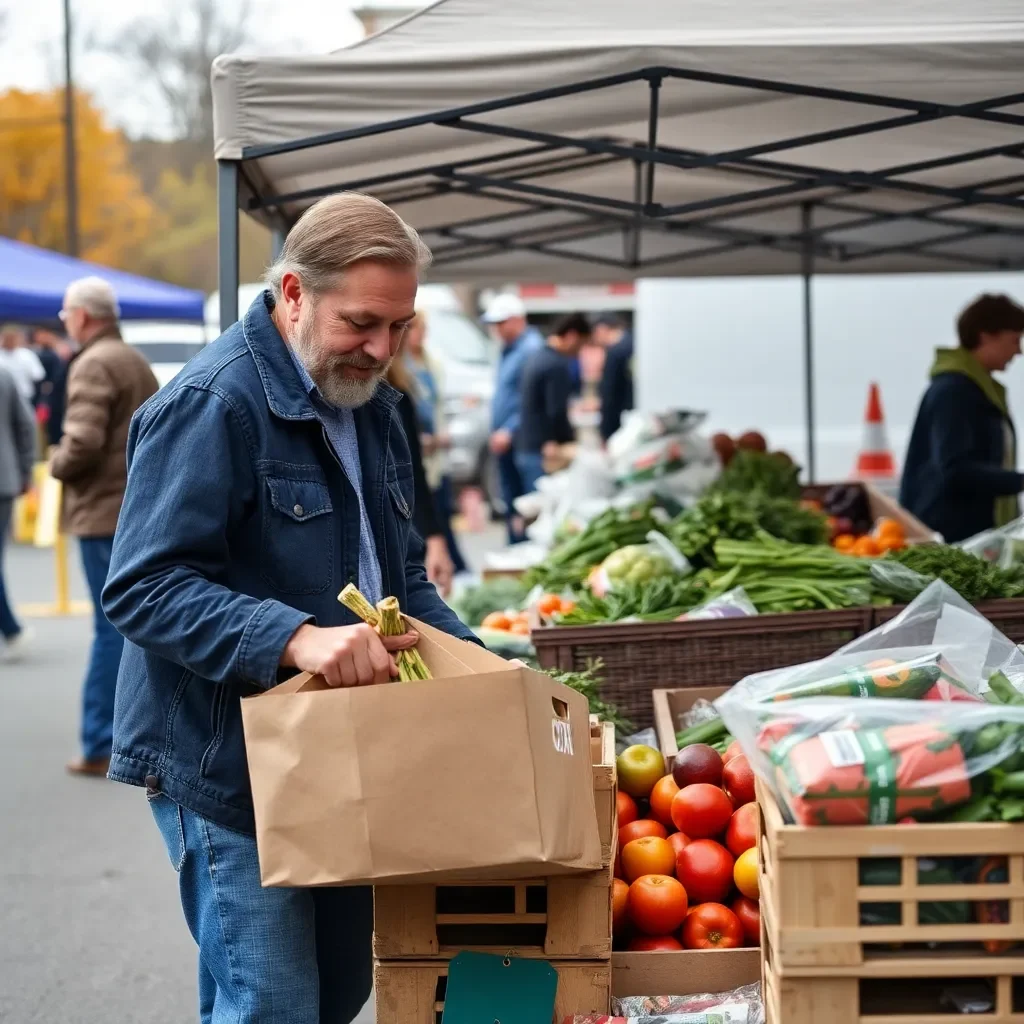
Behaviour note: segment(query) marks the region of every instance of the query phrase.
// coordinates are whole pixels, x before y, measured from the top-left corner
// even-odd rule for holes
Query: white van
[[[787,450],[800,465],[807,466],[801,278],[666,279],[637,282],[635,378],[638,407],[648,412],[666,408],[689,408],[708,412],[707,430],[737,433],[753,429],[764,434],[773,448]],[[1019,274],[823,275],[812,280],[816,479],[825,482],[849,478],[863,438],[863,420],[871,381],[878,381],[890,444],[901,467],[918,405],[927,386],[935,348],[957,346],[955,321],[960,311],[981,293],[1004,293],[1024,305],[1024,281]],[[1011,410],[1019,429],[1024,425],[1024,359],[1017,359],[1002,377],[1008,388]]]
[[[161,387],[168,383],[183,367],[186,363],[206,345],[211,337],[204,325],[173,322],[122,322],[121,332],[125,341],[140,351],[148,360]]]

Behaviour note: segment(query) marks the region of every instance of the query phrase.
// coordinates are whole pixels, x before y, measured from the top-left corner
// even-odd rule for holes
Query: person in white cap
[[[483,315],[484,322],[490,326],[503,344],[492,407],[492,429],[489,446],[497,461],[502,498],[505,505],[509,542],[517,543],[525,539],[523,521],[515,512],[513,501],[525,492],[515,460],[515,439],[519,429],[521,404],[520,383],[523,367],[530,354],[543,348],[545,344],[542,334],[527,322],[525,306],[519,297],[510,293],[501,293],[490,302]]]

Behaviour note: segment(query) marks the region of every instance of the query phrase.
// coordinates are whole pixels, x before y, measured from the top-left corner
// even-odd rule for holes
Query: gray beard
[[[315,308],[305,317],[300,320],[290,344],[324,399],[335,407],[353,409],[365,405],[372,397],[379,383],[386,373],[390,363],[381,364],[360,353],[335,355],[325,351],[319,344],[315,336]],[[348,366],[375,371],[374,375],[364,380],[345,376],[345,370]]]

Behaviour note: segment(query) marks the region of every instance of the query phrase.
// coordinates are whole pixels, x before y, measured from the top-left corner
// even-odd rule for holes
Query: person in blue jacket
[[[544,336],[527,322],[525,306],[518,296],[503,292],[493,299],[483,315],[483,321],[491,327],[502,343],[492,407],[492,431],[489,441],[490,450],[497,462],[502,499],[506,507],[506,519],[509,543],[518,543],[525,539],[523,519],[515,513],[513,501],[526,492],[515,459],[516,440],[520,424],[521,399],[520,386],[522,371],[528,357],[545,346]]]
[[[1021,338],[1024,331],[1024,309],[1005,295],[984,294],[964,309],[957,320],[958,348],[938,349],[931,371],[931,381],[918,410],[907,453],[900,489],[900,503],[951,544],[1007,523],[1020,515],[1018,495],[1024,488],[1024,476],[1017,470],[1016,432],[1010,416],[1005,387],[992,374],[1004,371],[1021,350]]]
[[[372,603],[393,594],[406,612],[459,638],[473,640],[424,575],[422,542],[413,527],[414,482],[409,446],[395,408],[400,396],[382,380],[415,313],[418,273],[430,255],[416,233],[389,208],[370,197],[345,192],[319,201],[297,221],[267,276],[269,286],[242,317],[138,411],[129,430],[127,487],[102,602],[106,615],[126,639],[117,687],[110,779],[144,787],[177,879],[185,919],[199,949],[199,1017],[206,1024],[350,1024],[371,993],[372,891],[368,888],[262,888],[239,701],[301,671],[321,674],[330,686],[383,684],[397,676],[393,653],[416,638],[382,638],[335,599],[345,584],[354,583]]]

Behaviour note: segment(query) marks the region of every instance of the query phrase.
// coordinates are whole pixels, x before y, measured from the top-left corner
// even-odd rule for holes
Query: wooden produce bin
[[[666,759],[667,765],[671,769],[671,760],[679,750],[675,735],[680,729],[679,720],[698,700],[703,699],[712,702],[729,690],[728,686],[658,689],[652,692],[652,702],[654,717],[654,725],[660,750]]]
[[[940,1024],[957,1012],[941,1002],[941,991],[988,980],[995,1002],[993,1013],[971,1014],[972,1022],[1024,1022],[1024,825],[974,823],[815,828],[786,824],[771,792],[759,782],[758,798],[761,809],[760,870],[764,997],[769,1024]],[[921,884],[918,879],[919,862],[949,857],[984,858],[1006,857],[1009,881],[995,884]],[[1002,903],[1008,910],[1007,923],[918,923],[919,904],[964,901],[974,904],[982,900]],[[899,885],[861,885],[861,870],[880,859],[898,863]],[[886,904],[899,914],[899,924],[861,924],[864,908]],[[1021,950],[998,956],[984,952],[982,943],[993,939],[1023,943]]]
[[[726,992],[761,980],[760,948],[741,948],[720,950],[691,950],[656,952],[615,952],[612,956],[612,993],[613,997],[670,995],[679,996],[708,992],[713,993]]]
[[[376,1005],[376,1019],[379,1024],[442,1024],[448,968],[448,960],[432,960],[419,962],[376,962],[374,966],[374,986]],[[608,1014],[610,1007],[611,966],[609,960],[594,962],[552,960],[558,975],[554,1022],[560,1024],[565,1018],[578,1014]]]
[[[864,481],[847,481],[840,483],[821,484],[805,486],[802,490],[802,498],[809,500],[822,501],[829,490],[836,486],[858,486],[864,491],[867,498],[868,510],[872,519],[889,518],[898,522],[903,529],[907,541],[912,544],[931,543],[938,540],[939,536],[907,510],[901,506],[895,498],[887,494],[874,484]]]
[[[374,968],[377,1021],[392,1024],[440,1024],[449,959],[462,950],[550,960],[559,974],[555,1021],[576,1014],[609,1012],[611,967],[611,885],[617,833],[614,727],[591,718],[592,774],[602,852],[603,870],[527,880],[444,883],[440,885],[381,886],[374,889]]]

